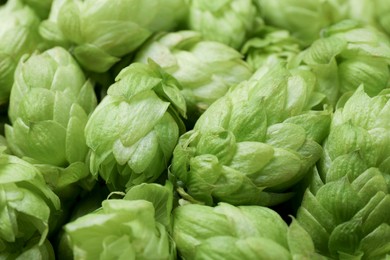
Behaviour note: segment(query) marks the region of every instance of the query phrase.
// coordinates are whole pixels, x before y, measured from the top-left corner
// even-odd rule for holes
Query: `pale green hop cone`
[[[20,0],[9,0],[6,5],[0,7],[0,58],[0,104],[4,104],[8,101],[11,89],[14,79],[14,72],[19,60],[23,54],[29,54],[42,47],[42,40],[38,32],[38,28],[40,21],[38,17],[31,8],[22,4]]]
[[[133,52],[155,32],[171,30],[178,26],[186,13],[188,8],[184,0],[134,0],[122,1],[102,0],[98,1],[92,0],[83,1],[79,0],[54,0],[51,12],[49,19],[42,25],[41,31],[46,40],[53,42],[65,43],[70,43],[72,53],[80,64],[87,70],[98,72],[105,72],[116,63],[124,56]]]
[[[10,148],[15,155],[22,157],[41,168],[46,174],[45,178],[50,185],[60,189],[78,181],[90,175],[86,163],[88,149],[84,135],[84,129],[89,115],[96,106],[96,97],[91,82],[86,79],[82,70],[72,56],[64,49],[57,47],[43,52],[24,57],[20,62],[16,71],[16,75],[10,99],[8,114],[12,125],[5,125],[6,137]]]
[[[390,216],[388,212],[390,205],[389,187],[384,176],[389,174],[376,168],[367,167],[358,153],[338,157],[337,161],[330,168],[330,173],[323,184],[315,189],[308,189],[303,198],[302,204],[297,213],[297,220],[313,239],[316,251],[333,259],[383,259],[390,254]]]
[[[60,208],[60,203],[59,199],[50,189],[46,184],[40,172],[32,165],[14,156],[1,153],[0,156],[0,250],[0,258],[5,257],[17,256],[27,249],[34,239],[33,245],[44,248],[37,248],[38,251],[45,250],[45,240],[55,224]]]
[[[165,260],[175,259],[175,251],[172,251],[173,243],[171,238],[164,225],[159,222],[155,219],[155,210],[151,202],[144,200],[137,200],[114,199],[103,201],[102,208],[79,218],[65,226],[65,230],[70,239],[73,251],[74,260],[82,259],[86,260],[103,259],[158,259]]]
[[[239,1],[229,0],[216,0],[212,1],[204,0],[189,0],[189,12],[187,20],[188,28],[192,30],[199,31],[203,36],[205,40],[217,41],[223,43],[236,49],[239,49],[248,37],[263,24],[255,4],[250,0],[243,0]]]
[[[329,27],[323,31],[323,37],[315,42],[301,54],[302,61],[301,63],[307,65],[317,77],[318,82],[317,90],[327,96],[327,103],[334,106],[343,94],[355,91],[362,83],[368,95],[373,96],[377,95],[381,90],[389,86],[390,78],[390,41],[385,35],[373,27],[363,26],[355,21],[347,20]]]
[[[389,121],[390,109],[389,90],[385,90],[375,97],[369,97],[361,86],[346,102],[343,106],[337,109],[334,114],[331,125],[329,137],[324,143],[324,155],[320,163],[320,173],[323,178],[327,176],[330,168],[338,157],[354,152],[358,151],[361,159],[368,167],[377,167],[386,172],[385,176],[389,185],[390,183],[389,169],[390,157],[390,128]]]
[[[273,26],[291,31],[292,35],[300,40],[302,46],[308,47],[312,42],[320,37],[320,33],[322,29],[332,24],[342,20],[348,18],[350,6],[348,1],[342,0],[255,0],[259,7],[261,16],[267,25]]]
[[[184,99],[180,92],[180,86],[176,80],[151,60],[149,64],[134,63],[120,72],[114,84],[109,87],[107,95],[99,104],[89,119],[85,131],[86,140],[91,152],[90,161],[90,170],[95,177],[100,176],[112,190],[125,190],[131,186],[145,182],[153,182],[167,169],[173,150],[183,129],[183,124],[180,117],[185,115],[186,107]]]
[[[173,188],[171,183],[167,182],[165,186],[153,183],[151,184],[144,183],[140,185],[133,186],[127,193],[111,193],[111,197],[124,195],[123,199],[109,199],[103,200],[103,207],[101,207],[102,201],[95,201],[95,197],[102,197],[98,194],[90,197],[79,205],[73,213],[70,221],[65,227],[58,250],[59,259],[153,259],[175,259],[176,253],[176,249],[170,234],[172,229],[171,214],[173,203]],[[92,233],[97,233],[91,241],[85,237]],[[98,207],[94,207],[99,203]]]
[[[389,145],[390,141],[389,126],[390,105],[388,89],[371,99],[364,91],[361,86],[350,98],[335,111],[332,121],[329,135],[324,144],[324,155],[320,162],[319,173],[314,175],[315,183],[305,193],[302,204],[298,211],[297,219],[312,237],[317,250],[321,253],[335,259],[385,259],[390,253],[390,214],[388,214],[390,206],[390,177],[389,172],[390,152]]]
[[[248,81],[239,85],[226,95],[215,102],[199,119],[193,129],[181,136],[178,144],[175,149],[169,176],[177,186],[180,194],[189,201],[193,200],[211,205],[221,201],[237,205],[249,204],[268,205],[279,204],[294,195],[288,190],[305,176],[307,172],[321,156],[322,152],[321,142],[327,136],[330,119],[330,114],[326,111],[310,111],[311,107],[321,101],[321,96],[316,96],[313,91],[314,85],[313,76],[309,71],[299,70],[289,71],[279,63],[263,67]]]
[[[216,207],[212,207],[201,205],[191,204],[180,206],[173,211],[173,238],[175,242],[180,256],[184,259],[257,259],[261,260],[300,259],[325,259],[315,253],[313,242],[307,232],[303,230],[294,219],[292,223],[289,227],[276,212],[268,208],[259,206],[242,206],[236,207],[226,203],[219,203]]]
[[[230,88],[247,79],[252,75],[252,71],[248,64],[243,61],[242,54],[230,47],[221,43],[204,40],[199,33],[194,31],[180,31],[172,33],[162,33],[157,35],[145,44],[137,53],[134,61],[146,63],[149,57],[157,63],[165,70],[176,78],[183,87],[182,92],[186,100],[188,111],[188,118],[193,120],[198,118],[213,102],[224,95]]]
[[[280,61],[284,61],[288,63],[297,55],[301,52],[299,42],[296,38],[292,37],[289,31],[266,26],[259,31],[254,37],[245,42],[241,51],[245,56],[245,61],[255,70],[266,64],[268,59],[276,59]]]

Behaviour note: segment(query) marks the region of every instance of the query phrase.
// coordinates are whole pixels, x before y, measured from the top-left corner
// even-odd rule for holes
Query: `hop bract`
[[[390,105],[388,91],[384,92],[370,99],[361,86],[342,108],[337,109],[331,124],[330,134],[325,142],[323,159],[320,164],[320,175],[314,176],[316,180],[306,192],[303,198],[302,205],[298,210],[297,219],[312,237],[317,250],[324,255],[335,258],[383,259],[390,253],[390,216],[388,212],[390,205],[390,180],[388,172],[388,167],[390,155],[389,145],[390,139],[389,130],[389,123]]]
[[[23,5],[19,0],[11,0],[13,1],[8,1],[6,5],[0,7],[0,58],[0,104],[7,103],[14,78],[14,72],[19,60],[23,54],[31,53],[42,46],[42,40],[38,32],[38,28],[40,20],[33,10],[28,7]]]
[[[327,102],[334,106],[342,95],[348,92],[353,93],[362,83],[368,95],[372,96],[376,95],[383,89],[389,87],[390,75],[390,41],[385,35],[373,27],[367,27],[360,25],[357,21],[347,20],[330,27],[323,31],[323,37],[314,42],[309,48],[302,53],[303,61],[316,75],[318,82],[318,90],[327,96]]]
[[[350,7],[351,9],[350,1],[340,0],[258,0],[254,1],[259,5],[261,15],[264,19],[266,24],[290,31],[294,37],[298,38],[303,46],[307,46],[320,37],[320,33],[322,29],[332,24],[342,20],[348,18]]]
[[[32,165],[14,156],[1,153],[0,156],[0,221],[1,225],[0,232],[0,257],[15,257],[27,250],[31,247],[35,246],[38,251],[45,250],[46,246],[50,246],[45,240],[55,221],[60,208],[60,202],[58,198],[50,189],[46,184],[40,172]]]
[[[309,111],[311,106],[321,101],[313,92],[314,85],[313,76],[310,72],[303,70],[289,71],[279,63],[259,69],[250,80],[239,85],[223,97],[216,101],[198,120],[193,130],[182,135],[175,150],[170,170],[172,181],[177,184],[179,191],[184,198],[201,202],[211,205],[221,201],[237,205],[249,204],[270,205],[275,205],[289,198],[292,194],[286,191],[300,180],[321,156],[322,149],[319,143],[326,137],[331,116],[325,111]]]
[[[252,38],[246,41],[241,51],[246,56],[245,61],[255,70],[256,70],[268,62],[268,59],[276,59],[281,61],[290,62],[293,58],[299,54],[301,50],[299,42],[296,38],[292,37],[288,30],[282,30],[268,26],[263,28]]]
[[[90,162],[90,169],[95,176],[100,175],[112,190],[123,190],[133,185],[156,180],[168,166],[172,153],[180,134],[184,130],[180,115],[185,116],[186,107],[184,99],[180,93],[180,86],[174,78],[165,72],[156,64],[151,61],[149,64],[134,63],[122,70],[116,79],[118,81],[109,87],[107,95],[99,104],[91,116],[86,127],[85,132],[87,143],[91,151]]]
[[[12,125],[5,125],[6,138],[13,153],[18,156],[26,159],[35,164],[47,165],[43,171],[56,171],[60,168],[67,168],[63,174],[59,174],[58,178],[50,173],[47,180],[57,187],[66,186],[90,175],[85,163],[87,157],[88,149],[84,135],[84,129],[89,115],[96,106],[96,97],[91,83],[85,77],[83,72],[70,54],[63,48],[57,47],[39,54],[37,53],[23,58],[18,65],[16,72],[15,82],[12,89],[8,113]]]
[[[294,221],[289,228],[276,212],[268,208],[257,206],[242,206],[236,207],[226,203],[220,203],[215,208],[202,205],[191,204],[180,206],[174,210],[173,215],[174,226],[173,229],[173,237],[180,255],[185,259],[304,259],[314,259],[322,259],[315,252],[312,240],[304,230]]]
[[[151,202],[144,200],[121,200],[117,199],[103,201],[102,208],[94,212],[79,218],[65,226],[66,233],[69,235],[73,250],[74,255],[74,259],[146,259],[175,259],[175,254],[172,254],[172,242],[163,224],[156,221],[154,208]]]
[[[223,96],[230,88],[247,79],[252,75],[252,71],[248,65],[242,60],[242,56],[239,52],[228,46],[217,42],[203,40],[199,33],[192,31],[181,31],[173,33],[160,34],[153,38],[144,46],[140,49],[135,58],[135,61],[146,62],[148,58],[152,59],[179,81],[183,88],[182,92],[186,100],[188,111],[188,117],[195,121],[215,100]]]
[[[58,0],[53,3],[51,13],[50,22],[44,26],[43,30],[45,38],[50,41],[65,40],[69,42],[73,46],[72,51],[77,60],[85,69],[96,72],[105,72],[122,57],[134,51],[148,38],[155,32],[169,30],[177,26],[188,9],[183,0],[143,0],[113,1],[109,0],[99,1],[90,0],[86,1],[76,0]]]

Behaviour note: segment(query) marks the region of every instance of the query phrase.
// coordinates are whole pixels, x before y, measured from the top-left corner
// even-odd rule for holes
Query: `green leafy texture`
[[[323,30],[322,37],[314,42],[310,47],[301,53],[299,58],[294,61],[308,66],[317,78],[317,91],[326,95],[327,98],[326,103],[335,106],[338,100],[342,95],[354,92],[360,85],[364,85],[364,89],[369,96],[373,96],[378,95],[380,91],[388,87],[390,78],[390,42],[385,35],[373,27],[364,26],[355,21],[350,20],[346,20],[329,27]]]
[[[186,106],[184,99],[180,93],[180,86],[174,78],[165,72],[154,62],[147,64],[134,63],[121,71],[115,84],[111,85],[106,96],[97,107],[89,119],[85,131],[86,140],[91,152],[90,161],[90,169],[95,176],[100,175],[106,182],[112,190],[124,190],[134,185],[156,180],[168,166],[174,148],[183,129],[181,117],[185,117]]]
[[[311,236],[317,251],[329,257],[343,259],[349,258],[362,259],[384,259],[390,252],[390,242],[387,238],[390,234],[390,216],[387,211],[390,206],[390,187],[388,167],[388,159],[390,155],[389,144],[389,121],[390,103],[387,91],[383,91],[377,96],[370,98],[364,91],[361,86],[346,102],[335,111],[332,121],[329,135],[324,144],[324,155],[319,164],[319,170],[323,183],[313,189],[307,190],[297,214],[297,219],[300,224]]]
[[[98,2],[91,0],[86,1],[76,0],[55,0],[48,20],[45,21],[41,27],[42,35],[48,40],[55,43],[68,44],[72,45],[73,53],[79,63],[87,70],[97,72],[105,72],[124,56],[133,52],[148,38],[155,32],[171,30],[177,26],[183,18],[187,10],[187,6],[183,0],[175,0],[163,1],[147,0],[113,1],[107,0]]]
[[[84,166],[88,150],[83,132],[89,115],[96,106],[96,97],[91,83],[87,81],[82,71],[76,62],[68,52],[62,48],[56,47],[42,53],[23,58],[17,67],[15,81],[12,89],[8,113],[12,125],[5,125],[6,138],[13,153],[28,160],[32,163],[40,165],[47,165],[45,172],[60,172],[64,174],[45,174],[46,181],[59,190],[88,176],[88,169]]]
[[[300,40],[302,46],[307,46],[320,37],[320,33],[322,29],[334,23],[347,18],[350,7],[348,1],[342,0],[276,0],[272,1],[264,0],[256,0],[260,10],[261,15],[266,24],[290,31],[294,37]]]
[[[179,193],[188,200],[201,202],[211,206],[221,201],[237,205],[251,204],[266,205],[273,205],[281,203],[294,195],[287,191],[304,177],[322,154],[321,142],[327,135],[330,122],[330,114],[326,111],[310,111],[313,98],[311,94],[314,86],[312,81],[306,81],[306,71],[301,70],[288,71],[281,63],[270,66],[265,66],[258,70],[250,80],[241,84],[233,89],[226,95],[215,102],[210,107],[198,120],[194,129],[181,136],[178,144],[175,149],[170,172],[170,179],[177,185]]]
[[[240,48],[244,42],[262,22],[259,16],[255,5],[249,0],[240,1],[228,0],[218,0],[214,1],[200,0],[192,0],[190,2],[188,18],[187,17],[188,28],[200,32],[206,40],[217,41],[223,43],[236,49]]]
[[[35,238],[36,249],[30,249],[33,251],[41,251],[40,247],[44,247],[45,240],[49,232],[53,230],[60,207],[60,202],[58,198],[50,189],[46,184],[40,172],[32,165],[16,157],[2,153],[0,156],[0,254],[4,256],[18,254],[28,248],[29,240]]]
[[[186,100],[188,109],[188,117],[194,121],[216,100],[225,94],[230,88],[247,79],[253,74],[249,66],[242,60],[242,56],[239,52],[228,46],[217,42],[204,40],[198,32],[190,31],[180,31],[172,33],[160,33],[147,42],[137,53],[135,57],[135,61],[145,63],[150,58],[160,65],[163,69],[174,76],[180,83],[183,87],[182,92]]]
[[[115,199],[103,201],[102,208],[79,218],[65,226],[65,230],[70,239],[73,250],[74,259],[161,259],[174,259],[176,255],[172,253],[173,243],[168,233],[163,225],[155,220],[155,211],[152,203],[144,200],[118,200]]]
[[[189,204],[180,206],[174,210],[173,215],[174,222],[173,231],[173,236],[180,256],[184,259],[291,259],[296,256],[307,256],[314,255],[314,247],[312,242],[310,236],[301,229],[295,224],[289,228],[276,212],[268,208],[257,206],[242,206],[236,207],[226,203],[219,203],[216,207],[212,207],[195,204]],[[300,242],[299,246],[295,240],[299,237]]]
[[[246,61],[253,69],[257,69],[266,63],[268,59],[275,59],[288,62],[294,58],[301,50],[299,42],[296,38],[292,37],[288,30],[283,30],[268,26],[265,26],[251,38],[245,42],[241,50],[241,51],[245,56]]]
[[[1,16],[0,28],[0,104],[4,104],[8,101],[11,89],[14,79],[14,73],[19,60],[25,54],[29,54],[38,49],[42,49],[44,44],[38,32],[38,28],[40,21],[38,17],[33,10],[23,4],[18,0],[13,0],[8,2],[4,6],[0,6],[0,18]]]

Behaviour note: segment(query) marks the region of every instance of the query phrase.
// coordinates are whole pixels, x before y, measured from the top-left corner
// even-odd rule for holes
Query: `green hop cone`
[[[296,218],[312,237],[317,250],[323,254],[336,259],[385,259],[386,255],[390,254],[390,216],[388,212],[390,205],[390,178],[389,174],[390,152],[389,145],[390,141],[389,126],[390,104],[388,91],[384,91],[377,96],[370,98],[361,86],[346,102],[335,111],[332,121],[329,135],[324,144],[324,155],[320,162],[319,175],[315,176],[317,184],[310,187],[306,192]]]
[[[289,227],[276,212],[268,208],[257,206],[242,206],[236,207],[226,203],[219,203],[216,207],[212,207],[201,205],[191,204],[180,206],[173,211],[173,238],[175,242],[180,256],[184,259],[282,259],[322,259],[315,253],[313,243],[308,233],[303,230],[294,219],[292,223]]]
[[[297,213],[297,220],[310,235],[318,252],[334,259],[385,259],[386,255],[390,254],[390,216],[388,212],[390,205],[389,185],[386,183],[385,174],[377,168],[368,168],[357,154],[349,154],[344,156],[340,156],[330,169],[330,176],[323,185],[312,190],[307,190],[303,198],[302,204]]]
[[[267,25],[269,25],[288,30],[292,33],[292,35],[301,41],[301,45],[307,46],[320,37],[320,33],[322,29],[334,23],[347,18],[350,7],[348,1],[342,0],[255,0],[259,7],[261,15]]]
[[[320,165],[320,171],[321,177],[325,178],[334,162],[339,157],[354,152],[358,152],[363,162],[369,167],[377,167],[386,171],[390,162],[390,135],[389,131],[390,127],[389,122],[390,108],[389,91],[387,90],[374,97],[370,98],[361,86],[346,102],[343,106],[338,108],[334,114],[331,125],[329,136],[324,144],[324,155]]]
[[[313,75],[309,71],[301,70],[289,71],[279,63],[260,68],[250,80],[239,85],[223,97],[216,101],[199,119],[193,129],[181,136],[178,144],[175,149],[170,171],[170,179],[178,186],[178,190],[185,199],[202,202],[210,206],[220,201],[238,205],[248,204],[273,205],[283,202],[293,195],[287,191],[295,184],[301,180],[322,154],[322,148],[320,144],[327,134],[330,121],[330,114],[326,111],[310,111],[310,108],[321,100],[312,91],[314,87]]]
[[[51,6],[49,14],[47,18],[40,23],[39,28],[39,32],[42,37],[47,43],[49,45],[53,47],[58,46],[64,47],[64,48],[68,49],[71,47],[71,43],[65,36],[61,30],[58,23],[58,18],[60,14],[61,7],[66,4],[67,1],[63,0],[53,0]]]
[[[17,67],[15,81],[12,90],[8,113],[12,125],[5,125],[6,137],[10,148],[15,155],[25,158],[34,164],[47,174],[45,177],[47,182],[59,189],[88,176],[89,172],[86,163],[88,149],[84,135],[84,129],[89,115],[96,106],[96,98],[92,85],[85,77],[81,69],[69,53],[64,49],[57,47],[42,53],[23,58]]]
[[[186,107],[184,99],[181,95],[178,82],[171,76],[164,71],[151,60],[149,64],[134,63],[120,72],[114,84],[109,87],[107,94],[92,114],[87,124],[85,131],[86,140],[91,152],[90,161],[90,168],[93,175],[100,175],[106,182],[111,190],[123,190],[131,186],[145,182],[154,182],[167,168],[174,148],[184,127],[180,115],[185,116]]]
[[[23,54],[30,53],[42,47],[42,41],[38,32],[38,28],[40,21],[34,11],[17,0],[11,0],[5,5],[0,7],[0,18],[1,16],[0,26],[0,104],[4,104],[8,101],[10,92],[14,79],[14,72],[19,60]]]
[[[240,48],[244,42],[262,22],[258,14],[256,7],[251,0],[233,1],[235,0],[216,0],[212,1],[204,0],[190,0],[189,14],[187,19],[188,28],[200,32],[206,40],[217,41],[223,43],[236,49]]]
[[[58,198],[50,189],[46,184],[40,172],[35,167],[23,160],[13,156],[2,153],[0,157],[0,256],[1,258],[8,255],[18,255],[27,249],[31,243],[37,247],[45,247],[45,240],[55,223],[60,207],[60,202]]]
[[[165,227],[155,219],[155,210],[151,202],[144,200],[138,200],[112,199],[103,201],[102,208],[77,219],[69,223],[65,226],[65,230],[70,239],[70,243],[72,244],[74,259],[81,259],[90,260],[99,259],[175,259],[175,253],[172,249],[174,245]]]
[[[286,30],[282,30],[267,26],[261,30],[252,38],[246,41],[241,51],[246,57],[245,59],[248,64],[255,70],[259,68],[266,63],[268,59],[275,59],[287,62],[287,63],[295,57],[301,51],[298,40],[292,37],[290,33]]]
[[[362,83],[366,92],[371,96],[375,96],[383,89],[389,87],[390,73],[390,42],[385,35],[372,27],[362,27],[358,22],[350,20],[346,20],[330,27],[324,30],[322,38],[317,40],[306,50],[301,55],[303,63],[307,65],[316,75],[318,80],[318,91],[327,95],[327,102],[334,106],[342,94],[355,91]]]
[[[186,100],[188,109],[188,118],[197,118],[217,99],[225,94],[230,88],[243,81],[249,78],[252,74],[250,67],[242,59],[242,55],[232,48],[221,43],[203,40],[199,33],[192,31],[181,31],[173,33],[158,34],[139,50],[135,58],[135,61],[146,63],[149,57],[156,62],[165,70],[172,75],[179,81],[183,88],[182,92]]]
[[[93,0],[84,1],[78,0],[57,0],[54,1],[49,20],[42,26],[41,30],[45,38],[50,41],[59,42],[67,41],[71,43],[72,52],[78,61],[85,69],[96,72],[105,72],[124,56],[133,52],[148,38],[155,32],[169,30],[175,28],[183,17],[187,10],[187,6],[183,0],[142,0],[116,1],[106,0],[97,2]]]

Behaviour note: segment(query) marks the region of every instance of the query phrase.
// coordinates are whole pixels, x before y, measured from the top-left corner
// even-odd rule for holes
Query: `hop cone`
[[[176,244],[179,254],[185,259],[292,259],[323,259],[315,253],[313,243],[309,235],[294,220],[289,228],[287,225],[276,212],[268,208],[257,206],[242,206],[236,207],[226,203],[219,203],[215,208],[203,205],[191,204],[180,206],[174,210],[173,215],[174,226],[173,229],[173,238]]]
[[[37,165],[42,165],[42,169],[52,173],[47,176],[47,181],[56,187],[60,188],[77,181],[89,175],[88,169],[85,163],[87,157],[88,149],[83,132],[89,115],[96,105],[96,97],[91,83],[87,81],[81,69],[69,53],[64,49],[57,47],[39,54],[35,54],[29,57],[24,57],[20,62],[16,71],[15,82],[12,89],[8,113],[12,125],[5,125],[6,137],[12,152],[16,155],[27,159]]]
[[[92,114],[85,129],[87,144],[91,150],[90,165],[91,172],[96,176],[99,174],[113,190],[123,190],[133,185],[156,180],[167,167],[178,138],[183,126],[179,114],[185,115],[185,101],[181,95],[177,81],[154,63],[147,64],[134,63],[121,71],[117,77],[117,82],[109,87],[107,95]]]
[[[55,221],[55,217],[59,213],[60,203],[59,199],[50,189],[46,184],[40,172],[32,165],[14,156],[1,153],[0,156],[0,252],[0,258],[18,255],[30,247],[39,247],[35,249],[39,251],[44,250],[48,244],[45,240]]]
[[[349,1],[341,0],[255,0],[259,7],[261,15],[267,25],[273,26],[290,31],[294,37],[300,40],[302,46],[309,46],[312,42],[320,37],[320,33],[322,29],[327,27],[332,24],[347,18],[348,17],[350,8]]]
[[[318,80],[318,91],[327,95],[327,102],[334,106],[339,98],[345,93],[355,91],[362,84],[364,84],[364,88],[368,95],[372,96],[376,95],[383,89],[389,87],[390,73],[390,43],[384,34],[372,27],[363,27],[354,21],[347,20],[332,26],[324,30],[323,37],[315,42],[302,54],[303,62],[315,73]]]
[[[19,60],[23,54],[30,53],[43,46],[40,46],[42,41],[38,33],[39,19],[32,9],[27,6],[24,6],[19,0],[11,0],[13,1],[8,1],[6,5],[0,7],[0,40],[0,104],[4,104],[8,101],[10,92],[13,82],[15,69]]]
[[[212,1],[202,0],[191,0],[189,8],[188,21],[187,21],[189,29],[201,32],[205,40],[217,41],[225,44],[237,49],[239,49],[245,41],[261,23],[261,20],[255,5],[251,0],[233,1],[235,0],[216,0]]]
[[[67,44],[71,45],[72,51],[77,60],[85,69],[96,72],[105,72],[125,55],[129,54],[135,50],[155,32],[170,30],[177,26],[187,10],[187,6],[183,0],[135,0],[123,1],[101,0],[100,1],[90,0],[85,1],[79,0],[54,0],[51,12],[49,19],[41,26],[42,35],[48,40],[62,45]]]
[[[274,28],[268,26],[259,31],[254,37],[246,41],[242,49],[242,53],[246,56],[245,61],[255,70],[266,64],[268,59],[276,59],[281,61],[290,62],[294,57],[300,53],[301,49],[298,40],[292,37],[288,31]]]
[[[176,253],[175,246],[169,232],[171,228],[172,191],[172,187],[169,183],[165,186],[154,184],[147,184],[143,183],[130,189],[123,199],[115,199],[103,201],[102,208],[79,218],[69,223],[65,226],[65,230],[72,248],[74,259],[168,259],[176,259]]]
[[[281,65],[276,64],[262,68],[248,81],[242,83],[212,105],[200,118],[195,125],[194,129],[182,135],[175,150],[171,168],[171,178],[178,186],[179,191],[187,200],[196,200],[211,205],[221,201],[237,205],[249,204],[270,205],[277,204],[287,199],[293,195],[288,192],[289,188],[299,181],[320,157],[322,150],[320,143],[327,134],[330,117],[329,113],[324,111],[309,111],[311,106],[319,101],[312,91],[314,86],[313,76],[310,72],[303,70],[289,71]]]
[[[384,92],[370,99],[361,86],[342,108],[337,109],[333,117],[329,136],[325,142],[324,149],[324,157],[320,165],[320,175],[316,174],[311,188],[306,191],[301,207],[298,211],[297,219],[312,237],[317,250],[323,254],[333,258],[384,259],[390,252],[390,216],[388,212],[390,205],[390,188],[389,161],[390,155],[389,144],[390,140],[389,129],[389,121],[390,105],[388,93]]]
[[[247,79],[252,75],[251,69],[242,59],[242,55],[235,50],[221,43],[202,40],[199,33],[191,31],[180,31],[178,32],[158,35],[148,42],[136,55],[135,60],[141,62],[146,62],[148,58],[152,59],[179,81],[183,88],[182,92],[186,100],[189,118],[197,118],[217,99],[225,94],[230,88]]]

